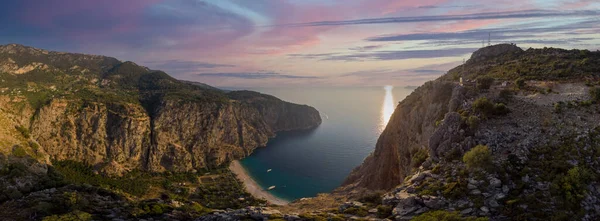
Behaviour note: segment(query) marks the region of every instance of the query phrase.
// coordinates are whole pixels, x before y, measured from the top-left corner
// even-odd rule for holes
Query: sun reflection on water
[[[384,130],[392,115],[394,111],[394,100],[392,90],[393,90],[393,86],[388,85],[384,87],[385,93],[384,101],[382,106],[381,115],[380,131]]]

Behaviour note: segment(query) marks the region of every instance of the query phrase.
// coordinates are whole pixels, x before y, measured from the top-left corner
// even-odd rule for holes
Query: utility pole
[[[491,33],[487,33],[489,34],[488,39],[488,46],[491,46]]]

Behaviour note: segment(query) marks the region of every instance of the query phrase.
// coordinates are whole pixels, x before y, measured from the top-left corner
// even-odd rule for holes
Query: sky
[[[600,50],[600,0],[465,0],[461,1],[439,0],[107,0],[99,1],[65,0],[2,0],[0,10],[0,44],[17,43],[49,50],[107,55],[124,61],[129,60],[152,69],[164,70],[175,78],[202,82],[221,87],[272,87],[418,85],[438,77],[470,57],[471,53],[486,44],[491,34],[491,44],[514,43],[523,48],[557,47]]]

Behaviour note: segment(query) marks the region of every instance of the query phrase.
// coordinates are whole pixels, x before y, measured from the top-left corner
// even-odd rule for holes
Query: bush
[[[565,105],[564,102],[561,101],[554,104],[554,112],[557,113],[562,113],[563,110]]]
[[[494,79],[490,77],[483,76],[478,78],[477,79],[476,85],[477,89],[482,90],[486,90],[490,88],[494,81]]]
[[[483,217],[464,217],[461,215],[456,211],[452,212],[440,210],[436,211],[431,211],[420,215],[413,218],[412,221],[485,221],[489,220],[489,218]]]
[[[590,93],[591,97],[594,102],[600,102],[600,87],[596,87],[591,89],[590,88]]]
[[[515,80],[515,85],[516,85],[518,89],[522,89],[526,86],[525,81],[523,78],[519,78]]]
[[[17,145],[13,147],[12,154],[13,155],[17,157],[23,157],[28,156],[27,152],[26,151],[22,146],[18,145]]]
[[[468,120],[467,118],[467,123],[470,128],[472,129],[476,129],[479,125],[480,121],[479,117],[475,116],[469,116]]]
[[[392,209],[394,209],[390,206],[379,205],[377,208],[377,217],[383,219],[390,217],[392,214]]]
[[[494,110],[494,104],[491,102],[485,97],[482,97],[478,99],[472,104],[474,110],[479,113],[485,116],[488,116],[492,114]]]
[[[509,113],[510,111],[506,106],[505,104],[501,103],[496,103],[494,106],[494,113],[497,115],[505,115]]]
[[[501,90],[499,94],[499,98],[504,102],[506,102],[510,101],[513,97],[513,93],[512,91],[507,89],[502,89],[504,90]]]
[[[57,215],[49,216],[44,218],[43,221],[85,221],[92,220],[92,215],[88,213],[76,210],[76,211],[61,215]]]
[[[382,192],[376,191],[378,192],[371,192],[366,194],[362,196],[358,199],[359,202],[366,203],[374,205],[378,205],[382,203]]]
[[[417,168],[423,164],[429,156],[429,155],[428,151],[424,148],[418,148],[418,149],[412,156],[411,164],[413,168]]]
[[[19,125],[20,126],[15,126],[15,129],[22,134],[22,136],[28,139],[30,138],[30,133],[28,129],[26,127]]]
[[[556,181],[554,183],[559,186],[561,191],[564,195],[565,202],[570,205],[579,204],[584,197],[587,186],[590,181],[594,180],[594,175],[586,168],[577,166],[572,168],[568,170],[566,174]]]
[[[368,212],[365,208],[361,207],[350,207],[343,211],[344,214],[356,215],[357,216],[363,217],[368,215]]]
[[[467,166],[469,168],[485,168],[491,164],[491,152],[487,146],[481,145],[477,145],[477,146],[468,151],[463,157],[463,161]]]

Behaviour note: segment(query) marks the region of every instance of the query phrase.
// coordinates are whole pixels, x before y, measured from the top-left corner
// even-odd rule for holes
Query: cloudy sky
[[[600,0],[465,0],[461,1],[439,0],[114,0],[93,1],[73,0],[4,0],[0,9],[0,44],[17,43],[52,50],[108,55],[123,60],[130,60],[153,69],[161,69],[179,79],[191,80],[227,87],[334,86],[417,85],[440,76],[445,71],[459,64],[486,41],[489,33],[493,44],[511,42],[525,48],[543,46],[600,50]]]

